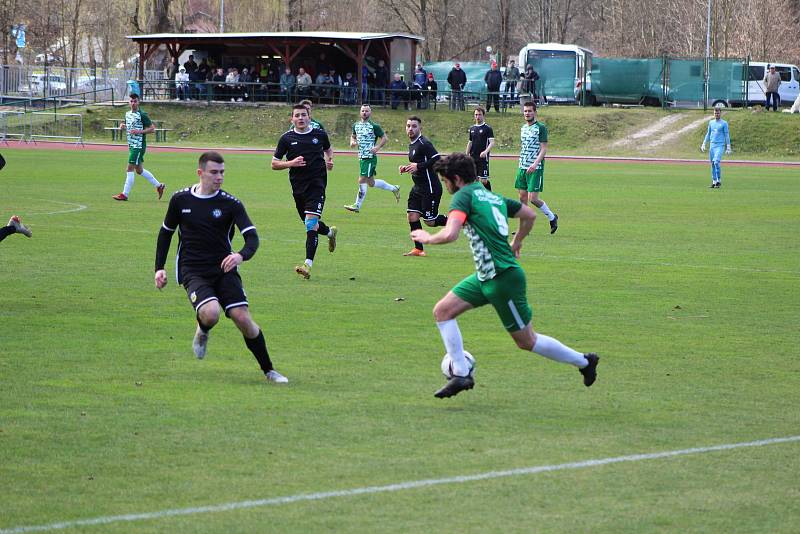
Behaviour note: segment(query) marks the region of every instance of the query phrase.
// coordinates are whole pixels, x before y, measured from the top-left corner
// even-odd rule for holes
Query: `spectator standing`
[[[354,79],[352,73],[346,72],[345,78],[342,82],[342,86],[341,99],[342,103],[350,105],[354,104],[355,102],[357,91],[357,80]]]
[[[766,100],[764,109],[769,110],[770,106],[770,102],[772,99],[772,105],[773,111],[777,111],[779,103],[780,103],[779,88],[781,84],[781,78],[774,65],[770,65],[763,81]]]
[[[523,83],[524,83],[524,88],[522,89],[528,96],[530,100],[535,103],[537,100],[536,82],[539,78],[538,73],[534,69],[532,65],[528,64],[526,67]]]
[[[419,85],[420,88],[426,83],[427,73],[423,67],[421,63],[418,63],[415,70],[414,75],[413,83]]]
[[[239,76],[238,72],[236,68],[229,68],[229,70],[225,80],[228,93],[231,103],[236,101],[237,88],[238,89]]]
[[[298,97],[306,97],[310,95],[312,82],[311,76],[307,73],[303,67],[298,68],[298,74],[296,78],[296,83],[297,93]]]
[[[435,110],[438,88],[438,84],[434,78],[434,74],[432,72],[427,74],[427,79],[426,83],[424,87],[426,100],[428,103],[432,102]]]
[[[188,73],[190,74],[198,70],[198,65],[194,60],[194,56],[190,55],[187,61],[183,65]]]
[[[389,71],[385,64],[384,60],[380,59],[375,70],[375,93],[374,97],[377,102],[382,105],[385,105],[385,90],[389,84]]]
[[[391,84],[390,88],[391,92],[391,109],[397,109],[400,102],[403,101],[405,110],[408,110],[408,88],[406,84],[402,79],[400,73],[394,73],[394,79]]]
[[[164,70],[164,77],[166,80],[175,81],[178,73],[179,67],[179,63],[177,58],[173,58],[172,61],[167,64]],[[169,88],[170,98],[177,98],[177,87],[169,83]]]
[[[296,83],[296,78],[292,72],[290,67],[287,66],[280,78],[280,94],[283,100],[287,102],[291,101],[294,91]]]
[[[204,57],[200,63],[196,72],[196,80],[194,86],[191,90],[198,98],[204,98],[208,90],[208,86],[205,84],[212,78],[212,70]]]
[[[250,85],[255,81],[254,80],[251,74],[251,70],[246,67],[243,69],[239,79],[240,84],[240,91],[244,99],[248,99],[253,93],[254,86]]]
[[[520,79],[520,72],[513,59],[511,60],[504,74],[504,78],[506,82],[506,93],[509,106],[513,106],[517,85]]]
[[[486,112],[490,111],[492,102],[494,102],[495,111],[499,113],[499,93],[502,82],[502,75],[496,62],[492,62],[490,70],[486,73],[484,78],[487,88],[487,95]]]
[[[176,100],[185,100],[190,99],[189,90],[189,81],[190,79],[185,67],[181,66],[178,72],[175,77]]]
[[[461,110],[465,109],[463,97],[463,90],[466,85],[467,79],[465,72],[461,68],[460,63],[456,63],[448,75],[447,80],[451,88],[450,109]]]

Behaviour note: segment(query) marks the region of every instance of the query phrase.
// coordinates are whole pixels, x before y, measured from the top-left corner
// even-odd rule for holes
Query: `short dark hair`
[[[526,101],[528,102],[524,102],[522,107],[524,108],[527,107],[532,107],[536,112],[537,108],[536,103],[532,101]]]
[[[291,114],[293,117],[294,110],[300,109],[306,111],[308,114],[308,108],[305,104],[299,103],[300,104],[295,104],[292,108]]]
[[[456,175],[460,177],[465,184],[471,183],[476,180],[476,171],[475,164],[471,156],[459,152],[455,152],[449,155],[441,157],[434,165],[434,171],[445,178],[455,181]]]
[[[408,121],[412,121],[412,120],[417,122],[420,124],[422,124],[422,119],[419,117],[415,115],[412,115],[407,118]]]
[[[201,169],[205,169],[206,165],[209,161],[222,164],[224,163],[224,159],[220,153],[215,151],[209,151],[202,153],[199,159],[198,164]]]
[[[476,107],[474,111],[479,111],[484,115],[486,114],[486,110],[483,108],[479,106],[477,107]]]
[[[369,107],[371,110],[371,105],[368,103],[364,103],[359,107]],[[349,72],[348,74],[350,74]]]
[[[139,99],[139,95],[136,93],[131,93],[129,96],[129,98],[137,99],[137,100]]]

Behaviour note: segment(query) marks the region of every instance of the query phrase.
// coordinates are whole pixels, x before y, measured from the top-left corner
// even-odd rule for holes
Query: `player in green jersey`
[[[531,208],[515,200],[505,198],[484,188],[476,179],[475,165],[467,154],[455,153],[441,159],[434,167],[448,191],[454,195],[445,228],[433,235],[424,230],[416,230],[411,233],[411,238],[424,244],[442,244],[455,241],[462,228],[469,241],[476,267],[476,273],[462,280],[435,305],[433,312],[446,349],[453,362],[453,377],[434,395],[439,398],[451,397],[474,386],[474,379],[469,374],[469,366],[465,358],[462,336],[456,320],[459,315],[473,308],[489,304],[494,307],[503,325],[520,349],[578,367],[587,387],[594,384],[599,357],[595,353],[581,354],[553,338],[534,332],[532,325],[532,311],[527,301],[525,273],[517,261],[523,241],[532,229],[536,215]],[[508,217],[520,219],[519,228],[512,241],[508,243],[509,230]]]
[[[162,198],[166,186],[157,180],[154,175],[143,167],[143,162],[146,149],[146,135],[155,131],[155,126],[147,114],[139,108],[139,95],[131,94],[129,98],[130,111],[126,112],[124,122],[120,124],[120,130],[127,130],[127,139],[129,147],[129,156],[124,187],[122,192],[111,197],[117,201],[127,201],[135,179],[134,171],[148,180],[156,189],[158,200]]]
[[[390,191],[394,194],[397,203],[400,199],[399,186],[390,184],[383,180],[375,178],[377,164],[378,160],[377,153],[386,143],[388,139],[381,127],[371,120],[372,107],[368,104],[363,104],[360,109],[360,120],[354,123],[352,130],[350,147],[358,147],[359,164],[360,168],[358,182],[359,188],[354,205],[344,205],[344,208],[352,212],[358,213],[366,196],[368,187],[375,187]]]
[[[520,201],[525,205],[529,201],[543,212],[550,222],[550,234],[555,233],[558,228],[558,216],[552,212],[544,201],[539,198],[539,193],[543,190],[544,158],[547,151],[548,133],[546,126],[537,120],[535,102],[524,102],[523,107],[523,114],[526,122],[521,129],[521,147],[519,159],[519,166],[516,177],[515,187],[519,192]]]

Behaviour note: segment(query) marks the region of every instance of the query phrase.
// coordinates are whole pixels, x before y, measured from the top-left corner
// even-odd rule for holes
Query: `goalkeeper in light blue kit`
[[[709,121],[707,132],[700,148],[704,153],[706,148],[706,144],[710,143],[709,155],[711,163],[711,171],[712,183],[710,188],[721,188],[721,162],[723,150],[725,150],[726,154],[731,154],[731,144],[728,124],[725,120],[721,119],[721,111],[719,107],[714,108],[714,119]]]

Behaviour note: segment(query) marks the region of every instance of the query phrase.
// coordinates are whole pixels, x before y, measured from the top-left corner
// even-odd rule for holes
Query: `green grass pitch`
[[[799,169],[723,166],[723,189],[709,191],[709,166],[548,161],[543,197],[560,217],[560,230],[552,236],[542,215],[522,250],[536,329],[581,350],[600,352],[599,378],[593,388],[584,388],[578,370],[517,349],[490,308],[469,312],[459,320],[467,349],[477,357],[476,389],[442,402],[431,395],[443,382],[438,366],[444,350],[430,311],[439,297],[474,269],[466,241],[428,248],[428,258],[401,257],[410,248],[404,203],[411,181],[395,171],[403,158],[381,156],[378,176],[403,187],[400,206],[389,192],[371,189],[360,215],[341,209],[355,199],[356,158],[340,154],[330,178],[324,220],[341,228],[339,250],[329,256],[323,238],[311,280],[303,282],[291,269],[304,257],[304,228],[295,213],[286,174],[269,170],[270,154],[227,155],[225,189],[243,200],[262,237],[258,254],[241,268],[253,315],[263,329],[276,367],[292,381],[286,388],[267,385],[233,324],[225,319],[213,331],[205,361],[192,355],[193,315],[184,291],[173,280],[161,293],[153,287],[154,242],[168,204],[140,177],[127,204],[111,200],[124,183],[124,152],[5,150],[7,166],[0,175],[0,216],[20,215],[33,231],[32,240],[13,234],[0,245],[0,529],[366,487],[796,435],[800,434],[800,242]],[[82,532],[508,532],[795,531],[800,520],[800,442],[435,486],[73,528]],[[195,182],[196,153],[151,153],[144,165],[173,190]],[[492,162],[495,189],[513,198],[514,160]]]

